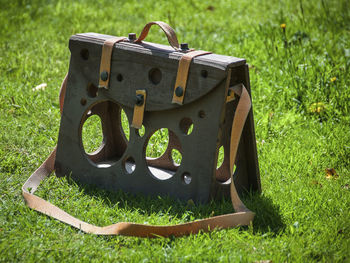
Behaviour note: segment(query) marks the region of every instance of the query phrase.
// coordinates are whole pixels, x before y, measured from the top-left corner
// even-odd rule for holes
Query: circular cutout
[[[80,102],[82,106],[83,104],[83,106],[86,105],[87,101],[86,98],[81,98]]]
[[[229,176],[229,178],[225,180],[218,180],[217,178],[217,182],[223,185],[229,185],[231,182],[231,176]],[[233,172],[233,178],[236,178],[237,176],[237,172],[236,165],[234,165]]]
[[[124,160],[123,165],[124,163],[124,168],[126,172],[126,173],[131,174],[135,171],[136,167],[136,165],[135,161],[133,157],[130,156]]]
[[[193,124],[192,120],[189,118],[186,117],[184,118],[180,121],[179,127],[180,125],[180,130],[186,135],[190,135],[192,132],[194,127]]]
[[[117,104],[111,101],[103,101],[94,104],[87,109],[81,119],[79,130],[79,136],[81,145],[86,157],[99,168],[108,168],[118,161],[123,155],[126,150],[128,142],[121,126],[121,107]]]
[[[98,151],[103,145],[103,134],[101,120],[99,116],[95,115],[91,115],[85,122],[82,129],[82,138],[83,146],[85,150],[86,153],[91,154]]]
[[[82,59],[84,60],[88,60],[89,56],[89,52],[88,49],[82,49],[80,53]]]
[[[98,89],[93,83],[89,83],[87,87],[87,92],[89,97],[93,98],[97,96],[98,90]]]
[[[139,137],[143,137],[145,133],[145,128],[143,124],[140,129],[136,129],[135,131],[136,133]]]
[[[182,176],[182,180],[186,185],[190,184],[192,180],[192,176],[188,173],[184,173]]]
[[[146,161],[150,172],[153,178],[160,180],[165,180],[169,179],[174,176],[180,165],[182,157],[181,153],[177,150],[172,147],[181,148],[180,142],[175,133],[165,128],[162,128],[153,133],[146,142]]]
[[[199,118],[205,118],[206,115],[204,111],[202,110],[201,109],[198,113]]]
[[[120,82],[123,81],[123,75],[122,74],[118,74],[116,78],[118,79],[116,80]]]
[[[129,141],[130,135],[130,130],[128,118],[124,110],[121,110],[121,123],[122,129],[126,139],[127,140]]]
[[[208,74],[208,71],[206,70],[201,70],[201,75],[203,78],[207,78]]]
[[[165,152],[168,146],[169,140],[169,138],[168,129],[164,128],[162,128],[153,133],[151,137],[149,138],[146,149],[146,157],[154,158],[158,158],[162,156]]]
[[[157,68],[152,68],[149,72],[149,80],[155,85],[159,84],[162,78],[162,72]]]
[[[215,168],[219,169],[222,165],[224,161],[224,148],[222,145],[219,149],[218,153],[217,162],[217,167]]]
[[[181,152],[176,149],[172,149],[171,154],[172,159],[174,163],[176,166],[180,166],[182,160],[182,156]]]

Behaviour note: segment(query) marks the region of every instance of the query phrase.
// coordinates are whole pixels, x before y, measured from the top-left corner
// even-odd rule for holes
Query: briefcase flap
[[[147,99],[145,107],[145,111],[155,111],[172,109],[180,106],[172,103],[178,66],[180,58],[185,54],[180,51],[175,51],[172,47],[164,45],[146,42],[134,43],[127,40],[115,44],[112,52],[111,65],[110,81],[108,89],[108,94],[104,91],[110,98],[123,106],[130,107],[135,104],[135,98],[136,90],[146,90],[147,94]],[[188,104],[198,99],[208,93],[225,79],[229,68],[237,67],[245,64],[245,60],[233,57],[214,54],[208,54],[196,57],[191,62],[183,104]],[[70,38],[69,47],[71,51],[70,75],[69,77],[71,84],[84,79],[86,82],[85,87],[93,86],[97,88],[99,81],[99,71],[103,44],[105,40],[113,37],[113,36],[94,33],[75,34]],[[81,82],[80,85],[72,85],[72,87],[81,87]]]

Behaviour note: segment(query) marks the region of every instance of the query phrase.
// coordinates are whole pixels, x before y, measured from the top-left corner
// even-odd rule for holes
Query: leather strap
[[[100,64],[99,79],[99,88],[104,88],[108,89],[110,77],[111,60],[114,44],[122,41],[127,38],[123,37],[114,37],[109,39],[105,40],[102,48],[102,52]]]
[[[232,204],[236,212],[237,211],[249,211],[240,199],[236,190],[233,179],[234,170],[234,166],[238,147],[243,129],[251,107],[251,101],[250,96],[247,90],[243,84],[239,84],[232,87],[232,91],[240,97],[235,113],[232,125],[230,141],[230,170],[231,178],[230,191]]]
[[[146,90],[136,90],[136,98],[138,99],[136,102],[134,107],[133,118],[131,126],[137,129],[141,129],[143,121],[145,105],[146,103],[146,96],[147,98]]]
[[[235,93],[233,89],[233,87],[229,87],[228,92],[226,99],[226,103],[230,102],[234,100],[235,100]]]
[[[179,50],[180,46],[175,32],[169,25],[161,21],[154,21],[146,24],[141,33],[138,39],[135,40],[136,43],[139,43],[143,41],[147,36],[152,25],[157,25],[163,30],[167,37],[169,43],[175,50]]]
[[[243,85],[236,85],[233,89],[236,94],[240,96],[233,122],[231,136],[230,147],[231,195],[232,204],[237,213],[227,214],[182,224],[167,226],[156,226],[122,222],[103,227],[99,227],[82,221],[72,216],[64,211],[41,198],[34,195],[34,193],[38,187],[41,181],[51,174],[54,170],[54,165],[56,153],[56,147],[46,160],[28,179],[22,187],[22,194],[28,206],[33,209],[59,220],[85,232],[101,235],[118,235],[142,237],[158,237],[181,236],[191,234],[195,234],[201,231],[206,232],[216,228],[222,229],[245,225],[249,225],[252,221],[255,215],[244,206],[237,193],[233,179],[233,166],[235,161],[237,150],[244,124],[251,107],[250,97],[247,91]],[[67,80],[62,82],[61,94],[65,94]],[[60,108],[62,112],[63,105],[61,102]]]
[[[61,87],[59,95],[60,111],[61,116],[63,112],[63,110],[64,100],[66,92],[66,88],[68,79],[68,73],[67,73],[61,85]]]
[[[182,56],[179,62],[178,68],[175,85],[173,95],[172,103],[176,103],[182,106],[184,98],[186,89],[186,88],[189,70],[192,59],[195,57],[203,55],[209,54],[212,52],[198,50],[196,51],[191,51],[187,53]]]

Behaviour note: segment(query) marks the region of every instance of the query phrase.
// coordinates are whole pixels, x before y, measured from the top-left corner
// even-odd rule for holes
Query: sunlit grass
[[[227,1],[114,1],[24,1],[1,1],[0,18],[0,225],[0,261],[10,262],[21,261],[150,261],[183,261],[190,262],[205,261],[254,262],[260,260],[271,260],[275,262],[346,262],[350,260],[350,94],[349,87],[350,45],[350,7],[348,1]],[[249,64],[257,144],[262,185],[262,195],[248,193],[242,200],[257,214],[252,227],[219,231],[176,239],[144,239],[120,237],[103,237],[86,234],[31,210],[26,207],[21,196],[20,188],[30,174],[39,166],[56,144],[60,117],[58,99],[59,86],[69,68],[69,55],[68,42],[70,35],[83,32],[97,32],[115,35],[126,35],[130,32],[140,32],[144,24],[153,20],[163,20],[174,27],[181,42],[188,42],[190,47],[245,58]],[[126,193],[112,193],[78,185],[65,178],[51,177],[43,183],[37,194],[80,218],[94,224],[105,225],[122,221],[156,224],[172,224],[232,212],[230,201],[212,202],[207,205],[195,206],[161,197],[132,196]],[[167,133],[164,129],[151,142],[147,155],[154,158],[165,150]],[[103,138],[96,125],[85,128],[89,142],[88,151],[96,149]],[[151,29],[148,41],[166,43],[166,39],[159,29]],[[130,131],[126,115],[122,115],[123,129],[128,140]],[[180,153],[173,153],[174,162],[181,162]],[[43,82],[48,86],[41,90],[32,90]]]

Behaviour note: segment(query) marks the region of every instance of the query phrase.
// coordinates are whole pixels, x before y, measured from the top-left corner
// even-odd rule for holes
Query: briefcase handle
[[[152,25],[157,25],[163,30],[167,37],[169,43],[175,50],[179,50],[180,48],[180,46],[175,32],[173,28],[172,28],[167,24],[161,21],[154,21],[146,24],[141,33],[139,37],[135,42],[138,43],[142,42],[147,36],[150,29]]]

